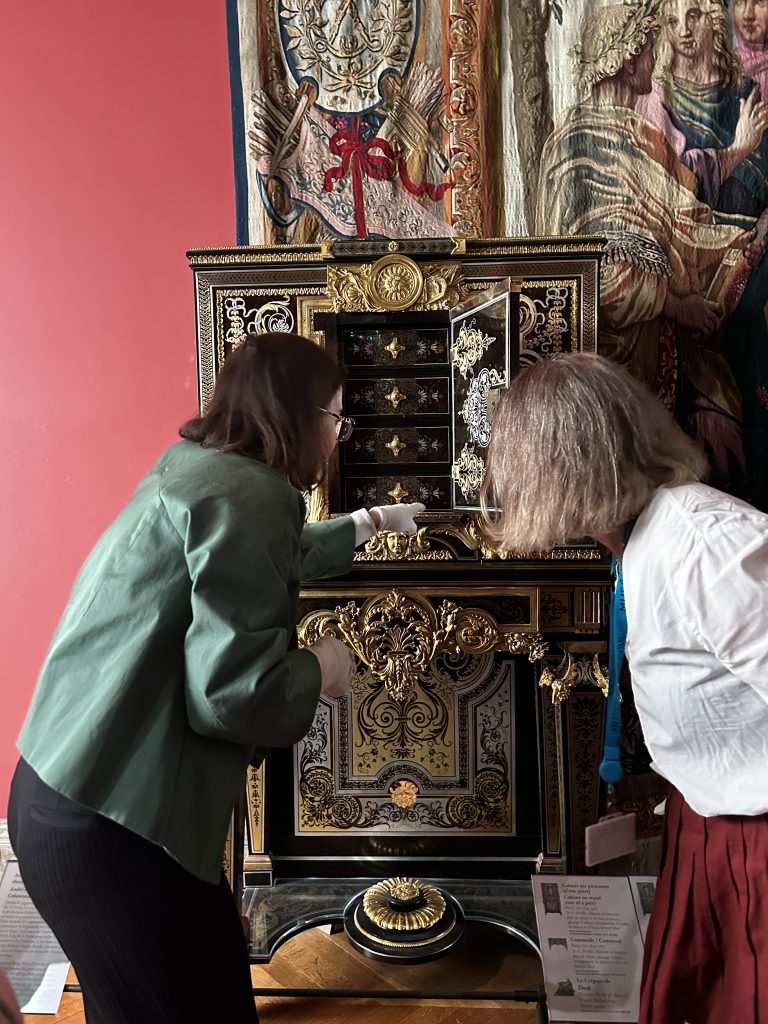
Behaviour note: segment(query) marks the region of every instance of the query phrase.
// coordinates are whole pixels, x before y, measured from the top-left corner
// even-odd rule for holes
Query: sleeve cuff
[[[350,513],[355,526],[355,547],[359,546],[377,533],[377,529],[371,517],[365,507]]]

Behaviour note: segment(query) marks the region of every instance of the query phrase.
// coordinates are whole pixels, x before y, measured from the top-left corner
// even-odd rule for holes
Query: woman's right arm
[[[257,747],[289,746],[301,739],[311,727],[321,689],[321,664],[310,650],[291,649],[295,627],[293,602],[289,590],[289,573],[298,553],[300,526],[297,509],[290,501],[270,501],[259,495],[209,495],[196,500],[181,513],[173,507],[168,513],[182,539],[191,582],[191,620],[184,642],[186,674],[185,697],[190,728],[205,736]]]

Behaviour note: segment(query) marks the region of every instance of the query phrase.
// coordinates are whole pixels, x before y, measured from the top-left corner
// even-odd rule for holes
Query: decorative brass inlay
[[[402,502],[404,498],[409,497],[409,492],[403,488],[402,489],[401,481],[398,480],[393,488],[386,493],[393,498],[398,503]]]
[[[323,610],[309,614],[300,627],[299,636],[301,643],[308,646],[322,635],[332,635],[345,642],[368,667],[374,677],[383,682],[393,700],[402,700],[413,688],[418,678],[429,676],[434,658],[447,651],[481,654],[496,650],[505,650],[512,653],[525,653],[532,662],[542,657],[548,648],[540,634],[517,632],[500,627],[491,614],[480,609],[462,609],[454,601],[444,600],[437,609],[426,599],[414,593],[393,589],[366,600],[360,608],[353,602],[332,611]]]
[[[393,801],[398,807],[405,808],[412,806],[418,797],[419,791],[417,786],[412,782],[408,780],[400,780],[391,786],[389,791]],[[398,898],[407,898],[393,892],[393,894],[398,896]]]
[[[404,351],[406,347],[400,343],[399,339],[395,336],[387,346],[385,346],[385,351],[389,352],[393,360],[397,360],[400,353]]]
[[[362,906],[365,913],[378,927],[401,931],[414,931],[429,928],[438,923],[445,912],[446,906],[445,900],[441,893],[431,884],[413,878],[396,877],[387,879],[372,886],[364,894]],[[419,906],[410,910],[400,910],[393,908],[389,901],[390,894],[397,899],[413,899],[420,896],[424,902]]]
[[[397,411],[399,404],[406,400],[407,396],[401,392],[396,383],[391,392],[385,396],[385,400],[389,402],[394,410]]]
[[[451,361],[465,379],[470,369],[481,359],[483,355],[496,339],[492,336],[483,333],[479,328],[468,326],[466,321],[463,321],[450,351]]]
[[[399,458],[399,453],[407,447],[405,443],[401,442],[399,435],[395,433],[390,441],[385,444],[386,448],[391,451],[393,458]]]
[[[407,309],[420,310],[447,310],[459,304],[469,293],[465,280],[464,267],[459,262],[418,264],[408,257],[398,254],[386,255],[372,264],[328,265],[328,296],[334,312],[377,312],[400,311]]]
[[[478,492],[482,483],[485,471],[485,465],[482,459],[475,453],[471,444],[467,442],[464,446],[459,456],[451,468],[452,479],[457,483],[466,501]]]

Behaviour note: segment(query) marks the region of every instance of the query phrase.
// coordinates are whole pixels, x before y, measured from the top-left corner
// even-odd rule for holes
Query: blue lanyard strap
[[[621,760],[622,723],[620,693],[620,675],[623,662],[628,628],[625,603],[622,570],[621,565],[614,555],[612,562],[612,571],[615,581],[610,604],[609,635],[609,690],[607,700],[603,755],[599,770],[600,776],[607,785],[612,786],[619,782],[624,775]],[[636,521],[632,520],[626,524],[624,532],[624,541],[625,547]]]

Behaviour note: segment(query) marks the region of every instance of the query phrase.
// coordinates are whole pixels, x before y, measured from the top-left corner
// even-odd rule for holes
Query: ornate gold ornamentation
[[[455,926],[455,922],[451,921],[450,925],[443,931],[438,934],[427,939],[414,942],[409,941],[405,942],[400,942],[384,939],[367,931],[360,921],[359,916],[360,907],[356,908],[354,917],[356,926],[359,932],[367,938],[373,940],[379,945],[397,949],[411,949],[417,947],[432,945],[449,935]]]
[[[366,544],[364,550],[355,553],[355,561],[451,561],[451,553],[445,549],[437,550],[433,549],[425,533],[425,529],[421,528],[415,534],[407,534],[394,531],[379,531]]]
[[[401,344],[398,338],[394,336],[388,346],[385,346],[385,351],[389,352],[393,360],[396,360],[401,352],[405,351],[405,346]]]
[[[405,449],[407,445],[401,441],[399,436],[396,432],[390,441],[383,446],[388,449],[392,454],[393,458],[398,459],[401,451]]]
[[[470,443],[466,443],[451,470],[452,479],[457,483],[466,501],[477,494],[483,481],[485,465],[483,461],[474,451]]]
[[[574,686],[584,684],[590,684],[598,687],[607,699],[608,693],[608,678],[599,661],[599,653],[606,647],[603,642],[589,643],[564,643],[564,654],[558,666],[553,670],[547,666],[543,669],[539,682],[542,687],[550,687],[552,703],[557,706],[568,699]]]
[[[444,897],[435,887],[428,883],[413,878],[395,877],[384,880],[370,887],[364,895],[362,905],[365,914],[378,926],[382,928],[401,931],[416,931],[432,927],[439,922],[445,912],[446,906]],[[412,899],[419,898],[424,901],[415,909],[407,910],[400,910],[393,908],[389,901],[390,895],[398,899]]]
[[[406,400],[406,395],[401,392],[397,385],[395,385],[390,393],[385,396],[385,400],[389,402],[394,410],[397,411],[399,404]]]
[[[451,361],[465,379],[471,368],[481,359],[483,355],[496,339],[492,336],[485,334],[478,328],[468,325],[466,319],[461,325],[459,332],[451,348],[450,355]]]
[[[400,780],[391,786],[389,791],[393,801],[398,807],[405,808],[412,806],[418,798],[419,792],[418,788],[414,783],[409,780]]]
[[[526,654],[532,662],[544,657],[548,646],[539,633],[516,631],[499,626],[492,615],[480,609],[462,609],[453,601],[445,600],[436,608],[424,597],[416,593],[394,589],[366,600],[360,608],[353,602],[332,611],[324,610],[311,613],[303,622],[299,631],[300,643],[308,646],[322,635],[336,636],[348,645],[376,679],[382,681],[393,700],[402,700],[413,688],[418,678],[428,678],[434,658],[445,652],[464,652],[476,655],[498,650]]]
[[[368,285],[369,295],[376,304],[387,310],[400,311],[412,307],[421,294],[424,281],[421,270],[415,262],[406,256],[391,254],[377,261],[372,268]]]
[[[457,262],[420,264],[401,254],[390,254],[371,264],[330,265],[327,272],[328,296],[334,312],[379,312],[411,310],[447,310],[459,304],[469,293],[462,264]]]
[[[409,496],[409,492],[402,487],[401,481],[398,480],[393,488],[386,493],[393,498],[397,503],[401,503],[403,499]]]

